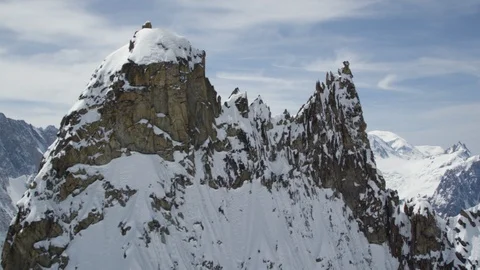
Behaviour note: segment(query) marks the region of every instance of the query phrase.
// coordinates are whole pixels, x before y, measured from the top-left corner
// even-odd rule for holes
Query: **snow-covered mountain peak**
[[[471,156],[472,155],[470,151],[465,144],[459,141],[452,146],[445,150],[446,155],[447,154],[451,154],[456,153],[456,154],[465,158],[467,158]]]
[[[409,144],[406,140],[402,138],[398,135],[394,133],[389,131],[373,130],[374,131],[369,131],[369,134],[374,135],[380,138],[384,141],[390,144],[396,144],[399,146],[409,145]]]
[[[271,112],[269,107],[262,99],[260,95],[249,105],[249,110],[254,113],[254,117],[262,121],[267,121],[269,122],[271,118]]]
[[[18,204],[19,213],[10,226],[2,255],[2,266],[6,269],[295,269],[376,269],[423,268],[430,263],[440,267],[459,264],[452,261],[455,246],[442,237],[443,232],[456,236],[449,227],[439,228],[435,216],[421,200],[401,205],[396,192],[386,189],[384,180],[378,172],[368,140],[361,106],[348,62],[335,74],[328,72],[324,83],[317,82],[312,95],[296,116],[283,115],[272,120],[268,106],[258,98],[249,104],[246,93],[237,90],[223,103],[205,75],[205,65],[176,61],[144,63],[144,57],[125,62],[112,61],[126,52],[118,51],[95,72],[91,82],[74,107],[62,120],[58,138],[45,155],[41,169]],[[133,50],[152,30],[145,24],[129,47]],[[457,257],[478,259],[476,248]],[[426,235],[417,231],[429,230]]]
[[[480,189],[480,156],[472,156],[465,144],[458,142],[446,150],[439,146],[415,146],[414,148],[421,152],[422,156],[418,155],[414,158],[406,157],[391,147],[389,142],[401,140],[393,132],[369,132],[370,144],[375,155],[378,166],[386,180],[386,187],[397,190],[400,198],[407,199],[418,195],[427,196],[439,216],[454,216],[464,209],[480,203],[479,193]]]
[[[77,102],[70,110],[68,114],[78,112],[78,120],[76,125],[72,127],[75,130],[86,124],[92,123],[98,121],[100,116],[98,109],[102,107],[107,99],[112,99],[111,92],[113,88],[122,88],[126,90],[144,89],[144,85],[130,85],[129,80],[125,80],[124,76],[128,75],[128,69],[155,64],[156,65],[179,65],[183,67],[179,75],[185,80],[185,74],[192,73],[196,65],[201,65],[204,69],[205,59],[205,52],[194,48],[187,39],[167,30],[154,28],[143,28],[135,33],[130,43],[125,45],[105,58],[101,65],[94,72],[89,83]],[[162,76],[157,83],[165,83],[165,73]]]
[[[424,154],[414,146],[409,143],[404,139],[398,135],[392,132],[386,131],[375,130],[373,131],[369,131],[368,133],[370,137],[374,136],[378,138],[387,144],[390,148],[382,149],[377,149],[383,152],[382,156],[386,153],[397,155],[402,158],[412,159],[423,158]],[[373,138],[374,141],[378,141],[378,139]],[[393,149],[394,153],[391,152]]]
[[[470,155],[468,150],[463,143],[458,143],[446,150],[438,146],[414,146],[399,136],[394,133],[386,131],[370,131],[368,134],[371,146],[374,152],[378,166],[387,181],[387,187],[398,191],[400,198],[416,197],[418,194],[423,195],[432,196],[439,184],[444,174],[449,170],[463,164]]]
[[[133,62],[139,65],[146,65],[154,63],[165,62],[177,63],[180,61],[187,63],[192,70],[195,64],[201,64],[204,60],[204,51],[202,51],[192,47],[191,43],[185,38],[167,30],[155,28],[156,29],[144,28],[135,33],[135,34],[129,45],[127,57],[127,61]]]

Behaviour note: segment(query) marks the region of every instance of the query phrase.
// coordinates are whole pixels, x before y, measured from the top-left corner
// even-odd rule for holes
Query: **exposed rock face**
[[[5,269],[76,268],[112,268],[164,269],[173,268],[211,269],[259,268],[280,269],[348,268],[354,266],[365,269],[409,267],[452,266],[473,255],[475,248],[461,254],[457,262],[450,256],[455,247],[450,227],[440,222],[426,201],[400,203],[396,193],[385,189],[385,182],[377,171],[365,130],[366,126],[348,62],[337,74],[327,73],[325,84],[317,83],[315,92],[296,116],[284,115],[272,119],[269,108],[259,97],[249,104],[246,94],[236,89],[223,105],[205,75],[205,53],[194,49],[181,38],[155,29],[144,28],[136,33],[133,41],[107,58],[95,73],[79,102],[62,121],[58,140],[47,154],[30,190],[20,203],[20,211],[9,231],[2,254],[2,265]]]
[[[152,25],[150,21],[146,21],[148,22],[144,22],[146,23],[142,25],[142,30],[143,28],[147,28],[151,29],[152,27]]]
[[[339,191],[348,206],[352,209],[355,216],[361,220],[361,227],[371,243],[383,243],[386,239],[384,220],[378,218],[385,215],[382,199],[385,194],[385,182],[377,172],[366,134],[366,125],[364,121],[357,93],[353,84],[348,62],[346,62],[344,67],[339,73],[341,78],[336,78],[331,72],[326,75],[326,85],[322,86],[318,82],[316,86],[317,91],[301,109],[295,120],[296,124],[303,128],[303,132],[297,137],[292,139],[291,146],[308,160],[310,174],[318,186],[329,188]],[[295,164],[301,168],[304,164]],[[345,69],[349,73],[342,73]]]
[[[465,163],[447,171],[442,177],[439,185],[431,198],[432,204],[439,215],[445,217],[449,216],[450,217],[458,215],[464,209],[477,205],[480,201],[480,156],[473,156],[465,161]]]
[[[57,173],[61,175],[71,166],[78,163],[97,165],[106,164],[127,150],[147,154],[158,154],[168,160],[173,160],[173,151],[180,150],[188,151],[189,146],[199,147],[207,138],[215,138],[214,119],[220,113],[220,106],[216,101],[216,93],[205,75],[204,67],[197,64],[191,72],[187,65],[167,63],[151,64],[147,66],[130,63],[125,64],[117,76],[123,76],[124,81],[112,75],[112,84],[106,102],[97,112],[102,115],[99,120],[92,124],[72,132],[89,111],[85,110],[76,111],[65,117],[62,121],[60,136],[67,139],[60,142],[54,153],[66,152],[52,161],[57,169]],[[127,81],[130,88],[135,90],[126,91],[124,87]],[[95,155],[99,149],[103,149],[101,155]]]

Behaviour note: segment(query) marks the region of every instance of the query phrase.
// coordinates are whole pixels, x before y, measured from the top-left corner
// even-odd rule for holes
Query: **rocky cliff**
[[[62,120],[58,138],[43,160],[41,169],[19,205],[19,213],[10,227],[2,254],[2,266],[6,269],[308,269],[322,268],[349,269],[445,268],[478,265],[478,249],[464,230],[478,234],[477,212],[465,212],[465,216],[447,223],[437,217],[426,201],[410,201],[400,204],[396,193],[386,189],[384,180],[377,171],[365,130],[366,126],[348,62],[335,74],[328,72],[324,83],[317,83],[312,95],[296,115],[285,114],[272,118],[269,108],[260,97],[249,103],[246,93],[236,89],[223,103],[205,75],[205,52],[193,48],[187,40],[165,30],[151,29],[149,25],[138,31],[129,43],[108,57],[94,73],[90,82],[77,103]]]
[[[464,209],[472,207],[480,203],[480,156],[472,156],[463,163],[445,172],[437,188],[431,198],[432,204],[439,215],[447,217],[448,216],[456,216]]]

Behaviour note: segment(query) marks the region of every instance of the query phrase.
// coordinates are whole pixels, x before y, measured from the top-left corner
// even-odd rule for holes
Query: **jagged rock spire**
[[[147,28],[151,29],[152,27],[152,23],[150,21],[146,21],[142,26],[142,29]]]

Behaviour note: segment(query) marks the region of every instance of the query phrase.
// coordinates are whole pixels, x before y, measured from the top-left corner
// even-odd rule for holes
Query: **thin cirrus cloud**
[[[0,111],[13,118],[24,119],[36,125],[58,124],[65,111],[76,100],[88,81],[93,71],[107,54],[121,45],[125,44],[133,33],[135,27],[119,26],[88,10],[86,5],[88,1],[54,0],[36,1],[28,0],[0,1],[0,30],[5,34],[0,37],[0,71],[0,79],[2,86],[0,93]],[[50,104],[63,104],[63,106],[54,106]]]
[[[86,43],[90,45],[97,45],[114,44],[118,42],[119,38],[126,34],[127,29],[119,27],[115,28],[110,22],[97,15],[93,14],[87,10],[83,1],[59,0],[46,0],[42,1],[30,0],[5,0],[0,3],[0,28],[13,33],[20,40],[31,41],[49,44],[56,44],[60,43],[67,44],[72,41]]]
[[[71,63],[67,62],[63,63],[47,60],[50,57],[42,57],[34,56],[32,57],[19,58],[3,57],[0,61],[0,81],[2,81],[2,91],[0,91],[0,99],[40,101],[59,102],[70,104],[77,98],[83,87],[87,83],[91,73],[98,63],[95,61],[84,61]],[[56,56],[51,56],[52,59]],[[45,61],[40,60],[45,58]]]
[[[380,2],[376,0],[340,0],[336,1],[318,0],[301,0],[297,1],[273,0],[255,1],[257,0],[231,1],[214,0],[208,1],[180,0],[175,2],[184,9],[179,14],[189,18],[191,22],[201,28],[205,27],[223,30],[228,29],[235,29],[253,27],[263,24],[270,23],[311,23],[320,22],[343,18],[360,17],[369,14],[368,8]]]
[[[265,76],[260,73],[242,73],[222,72],[218,72],[216,75],[217,78],[228,80],[239,81],[245,81],[263,83],[267,83],[285,85],[289,85],[293,83],[293,81],[274,77],[271,77]]]
[[[373,78],[366,85],[372,89],[401,91],[402,90],[408,91],[409,90],[397,85],[403,81],[421,78],[435,77],[452,74],[463,74],[480,78],[480,59],[469,59],[463,58],[451,59],[449,55],[455,54],[452,52],[445,52],[445,55],[433,57],[422,57],[406,60],[399,60],[388,62],[377,61],[362,57],[362,53],[356,53],[341,50],[336,52],[336,57],[327,59],[318,59],[304,65],[304,69],[308,71],[319,72],[325,72],[329,70],[331,66],[339,66],[343,61],[349,59],[352,63],[352,69],[357,72],[363,75],[359,80],[365,83],[365,78]]]
[[[378,80],[377,86],[378,88],[386,90],[394,90],[396,89],[394,85],[393,87],[393,84],[397,78],[397,76],[393,74],[387,74],[384,78],[379,81]]]

